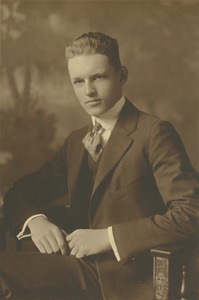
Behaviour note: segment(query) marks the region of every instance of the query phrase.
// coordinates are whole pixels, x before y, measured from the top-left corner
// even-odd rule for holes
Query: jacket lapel
[[[93,189],[92,196],[93,196],[95,192],[101,183],[104,179],[113,169],[119,162],[128,149],[133,143],[133,139],[129,135],[136,129],[139,113],[139,111],[127,100],[121,112],[117,122],[113,131],[106,145],[101,158],[97,173],[96,178]]]

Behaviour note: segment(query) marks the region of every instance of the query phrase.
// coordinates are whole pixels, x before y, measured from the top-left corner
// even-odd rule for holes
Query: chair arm
[[[179,244],[174,245],[168,245],[159,247],[151,250],[151,254],[153,257],[153,288],[154,300],[189,300],[188,280],[188,270],[189,262],[191,258],[194,246],[195,245]]]

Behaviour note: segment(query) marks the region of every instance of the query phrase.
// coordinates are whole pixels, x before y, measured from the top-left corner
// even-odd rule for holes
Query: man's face
[[[68,68],[70,77],[77,97],[81,105],[86,112],[90,115],[95,116],[99,116],[107,111],[112,108],[117,101],[121,98],[122,94],[122,90],[121,71],[116,71],[113,65],[110,64],[107,56],[102,54],[94,54],[90,55],[82,55],[69,59],[68,64]]]

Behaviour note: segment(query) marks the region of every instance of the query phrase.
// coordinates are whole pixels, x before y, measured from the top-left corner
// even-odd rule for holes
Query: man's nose
[[[94,85],[90,82],[86,82],[85,85],[85,93],[87,96],[91,96],[95,94],[95,89]]]

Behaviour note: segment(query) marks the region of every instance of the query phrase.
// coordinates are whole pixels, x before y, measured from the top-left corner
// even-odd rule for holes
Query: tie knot
[[[82,141],[84,145],[87,150],[91,155],[94,161],[97,162],[97,161],[101,155],[103,150],[101,143],[101,139],[102,139],[101,135],[98,131],[102,128],[101,124],[98,122],[96,122],[92,130],[93,131],[88,132],[85,137],[84,137]]]
[[[98,122],[96,122],[92,130],[92,131],[97,132],[102,128],[102,125]]]

